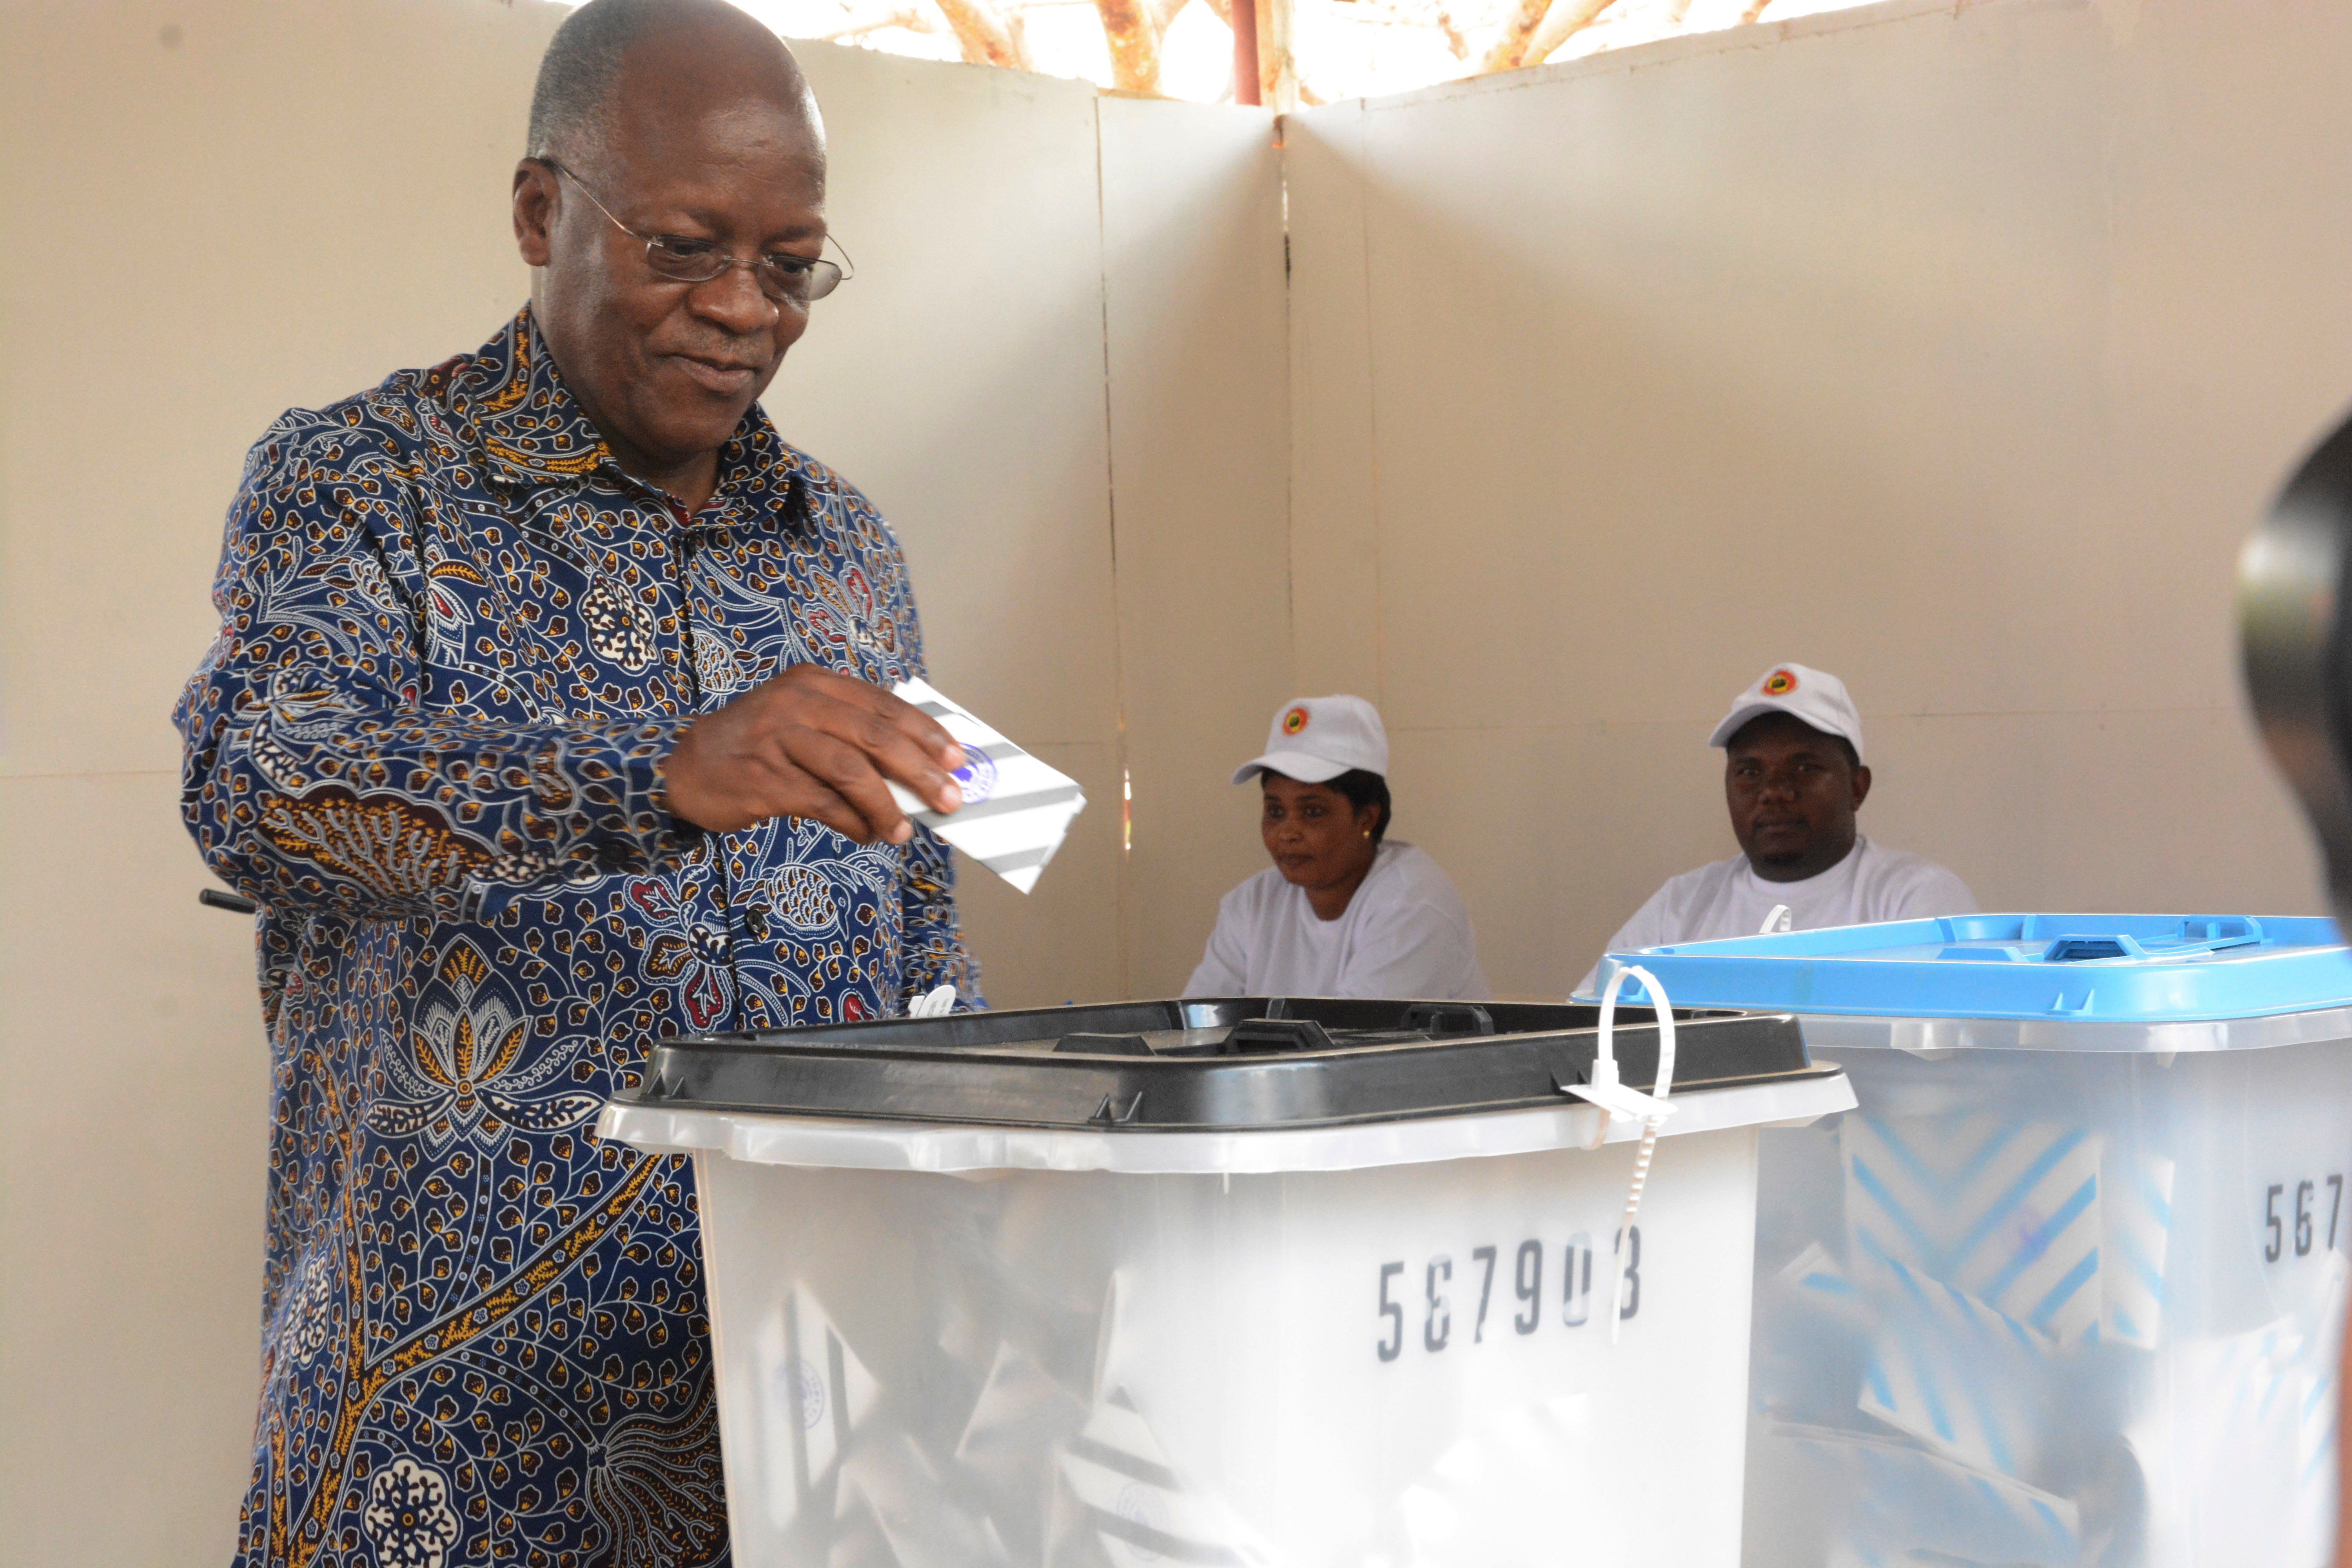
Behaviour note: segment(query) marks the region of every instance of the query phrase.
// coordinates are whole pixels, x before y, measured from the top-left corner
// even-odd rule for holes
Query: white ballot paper
[[[1086,802],[1078,784],[1026,752],[920,679],[896,685],[893,693],[938,721],[964,749],[967,763],[953,773],[965,804],[951,816],[929,809],[915,795],[894,781],[887,781],[892,796],[908,815],[1024,893],[1032,889]]]

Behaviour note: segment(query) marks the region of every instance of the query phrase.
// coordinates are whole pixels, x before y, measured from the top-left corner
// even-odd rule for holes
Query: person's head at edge
[[[648,262],[647,237],[710,241],[730,258],[817,258],[824,240],[825,143],[817,105],[793,55],[765,26],[721,0],[592,0],[565,21],[551,44],[532,101],[529,151],[513,176],[513,222],[521,257],[533,268],[532,312],[547,350],[622,469],[699,508],[716,486],[717,456],[808,325],[808,300],[772,298],[748,267],[732,266],[699,284],[661,277]]]
[[[1359,698],[1337,695],[1298,700],[1278,710],[1270,727],[1266,752],[1234,771],[1236,784],[1257,776],[1262,796],[1261,833],[1267,854],[1285,880],[1303,889],[1318,917],[1331,921],[1343,913],[1373,865],[1390,823],[1391,805],[1385,776],[1388,759],[1385,732],[1375,709]]]
[[[1853,849],[1857,837],[1856,814],[1869,794],[1873,776],[1859,752],[1860,720],[1841,681],[1801,666],[1778,665],[1741,695],[1712,740],[1726,750],[1725,792],[1734,834],[1756,875],[1768,881],[1794,883],[1834,868]]]

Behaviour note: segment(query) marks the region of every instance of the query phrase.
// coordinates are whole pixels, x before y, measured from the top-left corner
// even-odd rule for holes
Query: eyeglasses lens
[[[768,298],[780,301],[809,302],[830,294],[844,278],[840,268],[830,260],[815,259],[800,263],[765,258],[751,266],[761,289]],[[646,256],[651,268],[659,275],[680,282],[707,283],[740,262],[712,246],[697,243],[682,244],[659,237],[648,243]]]

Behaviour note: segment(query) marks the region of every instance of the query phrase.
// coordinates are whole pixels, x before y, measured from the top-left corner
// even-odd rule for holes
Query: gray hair
[[[788,62],[789,51],[763,25],[724,0],[590,0],[567,17],[555,33],[541,63],[530,106],[527,151],[530,157],[547,157],[577,151],[582,139],[601,135],[626,51],[639,40],[669,28],[711,22],[747,27],[769,38]]]

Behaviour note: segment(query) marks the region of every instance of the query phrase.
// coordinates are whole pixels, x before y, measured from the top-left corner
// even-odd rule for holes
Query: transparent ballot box
[[[1758,1131],[1851,1106],[1843,1076],[1811,1063],[1793,1019],[1725,1012],[1624,1013],[1606,1044],[1591,1006],[1243,998],[970,1014],[665,1044],[641,1091],[608,1107],[599,1131],[647,1150],[691,1152],[698,1184],[735,1555],[742,1568],[1224,1563],[1345,1568],[1647,1561],[1722,1568],[1738,1563]],[[1672,1061],[1663,1115],[1612,1116],[1585,1095],[1654,1104],[1662,1048]],[[1659,1133],[1633,1226],[1618,1237],[1650,1121]]]
[[[2322,1568],[2333,1556],[2336,1390],[2352,1213],[2352,963],[2326,920],[2011,913],[1895,923],[1659,948],[1602,965],[1639,964],[1676,1004],[1771,1007],[1799,1014],[1814,1059],[1847,1069],[1858,1110],[1762,1138],[1746,1560],[1752,1564],[2099,1564],[2105,1568]]]

